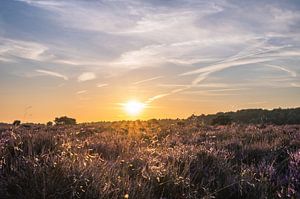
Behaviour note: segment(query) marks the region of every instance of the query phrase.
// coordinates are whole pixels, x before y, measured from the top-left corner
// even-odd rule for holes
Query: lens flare
[[[124,104],[124,109],[126,112],[128,114],[132,116],[136,116],[140,114],[143,109],[145,108],[145,104],[134,100],[131,100]]]

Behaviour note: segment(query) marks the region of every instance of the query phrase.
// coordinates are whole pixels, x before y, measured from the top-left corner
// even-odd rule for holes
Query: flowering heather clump
[[[0,127],[0,198],[168,198],[300,198],[300,126],[292,125],[282,126],[238,125],[234,124],[225,126],[208,126],[189,120],[152,120],[148,121],[130,121],[71,125],[40,125],[22,126],[4,125]]]

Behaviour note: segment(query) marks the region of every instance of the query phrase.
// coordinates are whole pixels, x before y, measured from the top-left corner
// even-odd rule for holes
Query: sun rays
[[[138,116],[144,109],[146,105],[143,103],[135,100],[131,100],[123,104],[123,108],[126,113],[130,116]]]

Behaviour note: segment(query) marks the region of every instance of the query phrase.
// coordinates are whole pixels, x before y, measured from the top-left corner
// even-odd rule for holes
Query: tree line
[[[263,109],[245,109],[239,110],[235,112],[220,112],[215,114],[211,114],[205,115],[203,114],[198,116],[193,114],[193,115],[186,119],[190,121],[195,121],[199,124],[214,125],[226,125],[234,123],[243,124],[274,124],[278,125],[293,124],[300,124],[300,107],[296,108],[291,108],[285,109],[279,108],[271,110]],[[54,123],[57,125],[76,125],[76,119],[65,116],[55,118]],[[17,126],[21,124],[21,120],[14,120],[13,125]],[[46,124],[49,126],[52,126],[54,122],[50,121]],[[153,120],[149,120],[150,123]]]
[[[272,110],[260,109],[247,109],[239,110],[235,112],[220,112],[215,114],[211,114],[205,115],[204,114],[197,116],[193,115],[187,119],[196,120],[205,124],[219,124],[224,125],[233,123],[246,124],[274,124],[278,125],[291,124],[300,124],[300,107],[298,108],[290,108],[286,109],[278,108]]]

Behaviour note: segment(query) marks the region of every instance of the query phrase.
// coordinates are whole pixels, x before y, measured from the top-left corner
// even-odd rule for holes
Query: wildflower
[[[129,198],[129,194],[125,194],[124,197],[126,199],[128,199]]]

